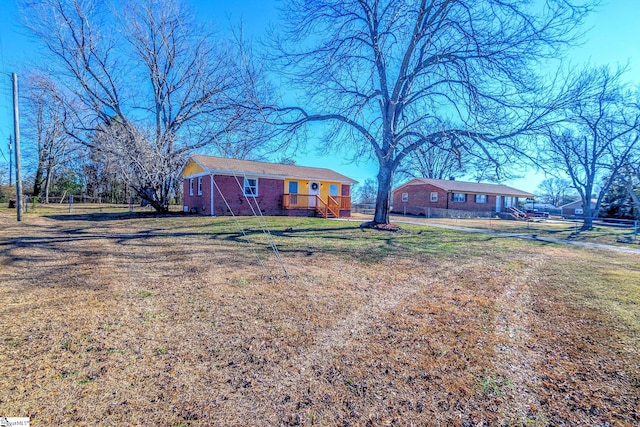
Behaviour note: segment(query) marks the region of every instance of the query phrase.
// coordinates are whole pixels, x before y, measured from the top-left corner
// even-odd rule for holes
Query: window
[[[289,194],[298,194],[298,181],[289,181]],[[246,188],[246,183],[245,186]]]
[[[438,193],[436,192],[431,192],[430,195],[430,201],[433,202],[437,202],[438,200]]]
[[[466,202],[466,194],[462,193],[452,193],[452,201],[455,202]]]
[[[402,202],[408,202],[408,193],[402,193]]]
[[[198,195],[202,195],[202,177],[198,177],[197,188],[197,193]]]
[[[475,203],[481,204],[486,203],[487,203],[488,196],[486,195],[476,194],[475,197]]]
[[[333,197],[339,196],[338,195],[338,185],[336,184],[330,184],[329,189],[329,195]]]
[[[245,178],[244,181],[244,195],[247,196],[252,196],[254,197],[258,195],[258,180],[255,178]]]
[[[189,180],[189,195],[192,196],[193,196],[194,192],[194,182],[193,178]]]
[[[583,215],[584,213],[583,209],[581,208],[576,208],[575,211],[575,215]]]
[[[504,198],[504,206],[507,208],[513,207],[514,205],[514,197],[506,196]]]

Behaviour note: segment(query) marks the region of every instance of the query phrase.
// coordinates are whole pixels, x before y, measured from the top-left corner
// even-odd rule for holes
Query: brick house
[[[560,206],[562,218],[572,218],[570,219],[579,218],[584,218],[584,206],[581,199],[576,201],[571,202],[564,205]],[[597,199],[591,199],[590,202],[592,212],[594,211],[597,203]]]
[[[446,180],[415,178],[392,190],[392,212],[416,215],[427,215],[428,208],[437,209],[456,210],[478,212],[494,212],[499,213],[518,206],[519,199],[534,198],[533,194],[503,185]]]
[[[349,217],[351,213],[351,187],[357,182],[330,169],[243,160],[201,155],[191,155],[180,173],[183,178],[183,211],[213,216],[236,215],[253,215],[261,213],[265,215],[343,217]]]

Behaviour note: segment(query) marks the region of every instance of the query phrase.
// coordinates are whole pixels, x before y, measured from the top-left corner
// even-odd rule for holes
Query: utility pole
[[[19,121],[18,98],[18,81],[16,73],[12,73],[13,91],[13,101],[14,123],[15,145],[16,178],[16,199],[17,221],[21,221],[22,213],[22,187],[21,174],[20,151],[20,140]]]
[[[9,137],[9,143],[8,147],[9,151],[9,187],[12,187],[13,180],[12,175],[12,171],[13,161],[12,157],[13,147],[13,142],[11,134]]]

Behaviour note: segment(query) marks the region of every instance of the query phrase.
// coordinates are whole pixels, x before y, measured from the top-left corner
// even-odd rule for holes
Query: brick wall
[[[202,194],[198,194],[198,178],[193,178],[193,195],[190,195],[190,179],[183,179],[183,205],[188,207],[189,211],[205,215],[210,215],[210,176],[201,176],[202,184]]]
[[[401,213],[405,213],[412,215],[417,215],[424,214],[427,207],[447,209],[447,193],[441,189],[428,184],[414,185],[404,187],[397,190],[392,193],[392,200],[393,212]],[[431,192],[437,192],[438,198],[436,202],[431,202]],[[402,194],[407,192],[408,196],[407,202],[402,202]]]
[[[225,176],[219,175],[214,177],[216,183],[218,188],[214,189],[214,214],[218,216],[231,215],[232,210],[234,215],[251,215],[260,211],[265,215],[287,215],[287,211],[282,208],[282,197],[284,190],[284,181],[276,179],[258,178],[258,195],[255,197],[245,197],[243,194],[244,177],[238,177],[239,185],[234,176]],[[229,207],[226,205],[220,193],[221,192]]]
[[[475,194],[466,194],[466,202],[454,202],[451,194],[449,194],[449,209],[454,209],[468,211],[482,212],[486,212],[490,211],[495,212],[496,208],[496,196],[492,195],[487,195],[485,203],[476,203],[475,198]]]
[[[316,216],[315,209],[302,209],[288,210],[282,208],[282,198],[284,190],[284,181],[278,179],[258,178],[258,197],[244,197],[244,177],[238,177],[238,181],[232,176],[216,175],[214,189],[214,216],[223,216],[232,214],[242,216],[252,215],[260,211],[265,215],[312,216]],[[183,179],[184,205],[192,212],[204,215],[211,215],[210,208],[210,199],[211,189],[210,176],[202,176],[202,194],[198,195],[198,178],[193,178],[194,187],[193,195],[189,195],[189,179]],[[342,185],[341,196],[350,196],[350,185]],[[341,210],[341,216],[350,216],[350,210]]]
[[[423,184],[421,185],[413,185],[404,187],[397,190],[392,193],[392,200],[393,212],[400,213],[406,213],[412,215],[425,215],[425,208],[453,209],[458,210],[481,212],[496,212],[496,195],[487,195],[487,199],[486,203],[476,203],[474,194],[467,194],[465,202],[454,202],[452,194],[430,184]],[[438,196],[436,203],[431,201],[431,192],[436,192]],[[402,194],[407,192],[408,196],[407,202],[402,202]],[[501,202],[502,206],[504,202],[502,198]],[[517,198],[513,201],[517,204]]]

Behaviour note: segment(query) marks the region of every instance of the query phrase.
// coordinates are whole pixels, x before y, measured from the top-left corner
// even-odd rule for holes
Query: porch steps
[[[323,210],[319,208],[316,208],[316,214],[324,218],[336,218],[336,216],[332,211],[327,209],[326,212]]]
[[[511,207],[509,212],[510,216],[517,220],[524,220],[524,221],[528,220],[528,217],[525,212],[515,207]]]

